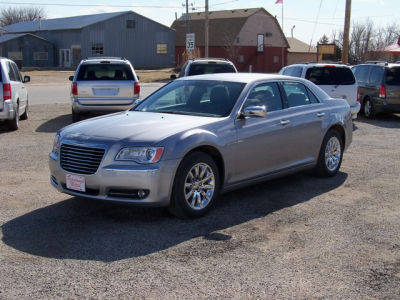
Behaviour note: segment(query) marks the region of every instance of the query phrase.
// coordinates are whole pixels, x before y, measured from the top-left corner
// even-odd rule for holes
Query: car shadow
[[[400,128],[400,115],[398,114],[379,114],[373,119],[368,119],[361,115],[358,116],[356,122],[360,122],[383,128]]]
[[[35,131],[37,132],[41,132],[48,133],[56,132],[60,129],[72,123],[72,118],[71,114],[64,114],[66,115],[61,115],[55,118],[48,120],[37,127]]]
[[[68,259],[89,260],[109,262],[152,254],[169,248],[194,238],[202,237],[206,240],[213,242],[228,242],[232,237],[218,231],[262,217],[274,212],[306,201],[335,189],[343,184],[347,177],[347,173],[339,172],[334,178],[317,178],[307,173],[301,173],[245,188],[222,195],[214,208],[204,217],[192,220],[181,220],[170,215],[165,208],[141,208],[119,205],[74,197],[52,205],[38,209],[9,221],[2,225],[3,242],[14,249],[38,256],[59,259]]]

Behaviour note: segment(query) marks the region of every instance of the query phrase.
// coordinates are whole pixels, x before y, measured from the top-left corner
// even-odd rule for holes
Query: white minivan
[[[295,64],[287,66],[281,69],[279,74],[284,75],[305,78],[317,85],[333,98],[340,98],[344,99],[349,103],[351,110],[352,118],[356,119],[357,115],[360,110],[360,95],[359,88],[350,67],[344,64],[322,63],[305,63],[301,64]]]
[[[11,130],[17,130],[19,125],[19,119],[24,120],[28,118],[28,95],[27,90],[23,83],[30,82],[30,76],[24,76],[23,80],[16,64],[11,60],[6,58],[0,57],[0,85],[1,83],[0,92],[0,121],[7,121],[8,127]]]

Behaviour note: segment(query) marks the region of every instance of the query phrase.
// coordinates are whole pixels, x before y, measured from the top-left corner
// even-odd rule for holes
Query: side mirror
[[[137,76],[138,82],[140,79],[139,75],[138,74]]]
[[[172,75],[170,75],[170,79],[173,80],[174,80],[178,77],[174,74]]]
[[[265,106],[251,106],[244,108],[241,115],[245,117],[265,117],[267,113],[266,108]]]
[[[69,76],[69,81],[73,81],[74,76]]]
[[[23,80],[23,84],[24,83],[30,82],[30,76],[24,76]]]

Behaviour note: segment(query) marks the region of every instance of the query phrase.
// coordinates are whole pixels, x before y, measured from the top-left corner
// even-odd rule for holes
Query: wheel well
[[[224,181],[225,175],[225,168],[222,156],[221,154],[215,147],[211,146],[201,146],[191,150],[190,152],[186,154],[186,156],[194,152],[202,152],[207,154],[212,157],[218,168],[219,173],[220,175],[220,182],[222,187]]]
[[[345,147],[346,140],[344,128],[340,125],[336,124],[337,125],[333,125],[330,129],[336,130],[340,135],[342,139],[343,145]]]

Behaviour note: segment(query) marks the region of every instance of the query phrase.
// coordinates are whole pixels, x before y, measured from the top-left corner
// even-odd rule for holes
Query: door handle
[[[281,125],[283,125],[284,126],[289,124],[290,122],[290,120],[282,120],[280,121]]]
[[[325,113],[321,112],[318,112],[317,115],[317,117],[321,117],[325,116]]]

